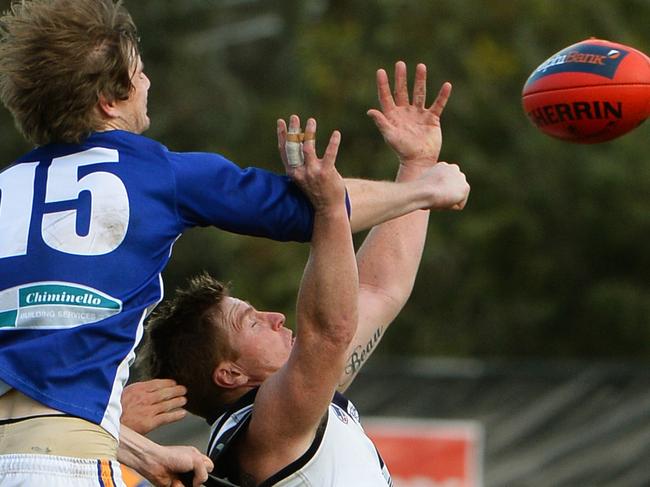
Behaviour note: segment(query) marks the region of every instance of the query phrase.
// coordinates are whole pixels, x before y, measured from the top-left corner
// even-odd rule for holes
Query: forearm
[[[143,436],[127,427],[122,424],[118,452],[118,461],[134,469],[147,478],[151,478],[157,476],[153,470],[155,463],[154,459],[160,455],[161,446]]]
[[[398,312],[409,297],[420,264],[427,233],[430,212],[426,210],[418,210],[385,222],[372,228],[357,254],[360,286],[387,297],[395,308],[394,315]],[[412,184],[417,181],[424,169],[400,166],[396,179],[396,185],[405,184]]]
[[[344,210],[326,215],[316,215],[309,259],[304,272],[297,307],[297,313],[301,327],[297,330],[299,334],[334,338],[352,336],[356,327],[358,284],[358,275],[350,226]]]
[[[191,446],[162,446],[157,444],[127,427],[122,424],[117,458],[122,463],[136,470],[155,486],[180,487],[180,474],[186,474],[193,478],[192,484],[197,487],[207,480],[208,474],[212,469],[213,465],[210,459]]]
[[[345,368],[339,382],[339,390],[344,391],[348,386],[376,348],[388,327],[402,308],[410,295],[421,259],[428,226],[429,210],[418,210],[372,228],[357,254],[360,292],[359,297],[359,325],[356,334],[347,351]],[[409,181],[419,176],[421,170],[401,167],[396,181]]]
[[[412,212],[416,210],[430,207],[431,190],[420,182],[413,180],[400,182],[380,181],[373,181],[357,179],[344,179],[349,196],[351,205],[350,223],[353,233],[365,230],[384,222]]]

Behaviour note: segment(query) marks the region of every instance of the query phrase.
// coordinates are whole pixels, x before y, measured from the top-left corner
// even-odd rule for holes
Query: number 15
[[[104,171],[95,171],[78,179],[78,167],[92,164],[119,163],[119,155],[116,150],[104,148],[95,148],[82,152],[53,159],[48,170],[44,203],[51,203],[77,200],[83,190],[91,193],[90,225],[87,235],[78,235],[77,230],[77,209],[44,212],[40,224],[42,238],[46,245],[61,252],[83,256],[103,255],[116,249],[125,238],[129,220],[129,203],[127,191],[121,179],[114,174]],[[26,255],[32,218],[36,170],[39,161],[14,165],[0,174],[0,258]]]

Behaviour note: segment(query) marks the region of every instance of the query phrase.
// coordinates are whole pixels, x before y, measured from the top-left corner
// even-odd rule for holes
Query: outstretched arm
[[[440,119],[450,94],[451,86],[445,82],[431,107],[425,108],[426,68],[421,64],[417,66],[412,103],[409,99],[406,78],[406,65],[399,61],[395,68],[395,97],[391,93],[386,72],[379,69],[377,76],[378,92],[382,111],[370,110],[369,115],[374,119],[384,138],[396,153],[401,162],[396,179],[396,185],[420,184],[430,189],[431,208],[444,209],[463,209],[470,190],[464,175],[457,166],[437,161],[442,141]],[[339,390],[345,390],[371,354],[387,329],[409,298],[420,263],[426,237],[429,215],[428,210],[418,210],[381,224],[371,230],[357,254],[359,273],[359,323],[355,337],[348,349],[346,367],[339,384]]]
[[[451,84],[444,83],[434,103],[428,109],[424,106],[426,95],[426,66],[420,63],[416,69],[413,102],[409,102],[406,74],[406,65],[400,61],[395,65],[395,76],[396,96],[392,96],[386,70],[380,69],[377,73],[377,87],[381,110],[371,109],[367,113],[375,122],[387,142],[394,150],[401,164],[426,169],[437,162],[442,140],[440,117],[451,91]],[[461,209],[459,204],[440,197],[440,193],[429,178],[414,178],[392,182],[345,178],[351,205],[350,223],[353,232],[366,230],[376,225],[419,209]],[[288,174],[291,170],[287,160],[286,149],[288,129],[284,120],[278,120],[277,129],[279,151]],[[289,125],[300,126],[299,118],[292,114]]]
[[[313,139],[308,139],[304,146],[305,165],[290,169],[293,177],[309,197],[315,209],[314,229],[309,259],[304,272],[297,303],[297,321],[296,338],[287,363],[277,372],[264,381],[257,394],[251,421],[242,446],[238,449],[241,468],[257,483],[300,457],[309,447],[331,400],[344,366],[345,352],[355,332],[357,324],[358,278],[352,238],[345,203],[345,190],[343,182],[334,165],[339,136],[336,131],[322,160],[315,157]],[[313,137],[316,121],[309,119],[305,134]]]
[[[399,313],[410,296],[420,263],[426,237],[429,217],[429,210],[419,210],[389,221],[375,227],[371,230],[357,253],[359,273],[359,322],[356,334],[346,354],[346,365],[339,384],[339,391],[344,392],[375,349],[390,324]],[[426,177],[430,177],[440,190],[455,195],[453,199],[460,200],[465,198],[469,189],[464,176],[458,166],[440,162],[426,171]],[[401,166],[396,180],[407,181],[420,176],[420,169]]]

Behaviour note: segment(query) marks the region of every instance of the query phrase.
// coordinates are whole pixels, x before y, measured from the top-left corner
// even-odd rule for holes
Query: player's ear
[[[213,371],[212,378],[213,382],[218,386],[224,388],[235,388],[247,383],[248,377],[236,364],[230,361],[222,361],[217,365]]]
[[[119,117],[118,108],[115,100],[109,100],[105,95],[101,94],[98,96],[97,108],[102,116],[108,118],[115,118]]]

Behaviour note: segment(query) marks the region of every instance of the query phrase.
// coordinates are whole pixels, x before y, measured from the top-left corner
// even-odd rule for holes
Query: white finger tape
[[[302,147],[302,143],[297,141],[291,141],[287,140],[285,146],[285,150],[289,166],[296,167],[304,165],[304,157]],[[300,133],[300,129],[289,129],[288,134],[296,134]]]

